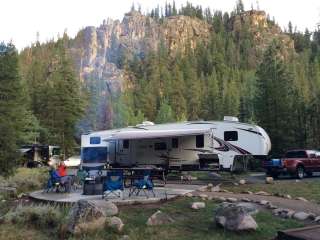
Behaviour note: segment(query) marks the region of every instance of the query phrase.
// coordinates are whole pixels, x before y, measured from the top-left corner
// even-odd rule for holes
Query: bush
[[[25,192],[43,188],[44,184],[47,182],[48,176],[48,169],[46,168],[18,168],[15,173],[15,174],[6,179],[2,178],[0,178],[0,185],[17,188],[18,193],[19,192]]]
[[[65,216],[62,210],[58,207],[53,206],[49,205],[27,205],[29,206],[18,205],[15,209],[11,210],[4,216],[4,220],[9,223],[26,225],[41,229],[46,228],[52,229],[61,226],[64,222]]]

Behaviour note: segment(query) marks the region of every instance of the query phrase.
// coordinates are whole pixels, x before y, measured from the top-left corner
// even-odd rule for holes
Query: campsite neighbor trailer
[[[83,135],[81,139],[81,166],[87,170],[95,170],[100,169],[107,164],[113,166],[121,167],[152,166],[162,167],[169,170],[192,170],[207,169],[236,170],[236,160],[240,162],[247,157],[252,157],[259,158],[267,156],[271,148],[271,144],[270,139],[266,132],[260,127],[252,124],[240,123],[235,117],[225,117],[224,121],[195,121],[175,123],[159,124],[155,124],[148,122],[125,128],[93,132]]]

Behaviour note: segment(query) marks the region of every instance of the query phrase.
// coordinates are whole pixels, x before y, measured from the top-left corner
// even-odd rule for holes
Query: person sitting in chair
[[[70,192],[71,186],[71,177],[67,175],[67,169],[63,161],[61,161],[59,165],[57,170],[58,174],[61,178],[60,182],[64,185],[65,185],[66,189],[66,192]]]

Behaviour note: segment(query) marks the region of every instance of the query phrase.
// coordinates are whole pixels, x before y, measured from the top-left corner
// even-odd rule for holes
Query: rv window
[[[99,137],[90,137],[90,144],[100,144],[101,142],[101,138]]]
[[[160,143],[155,143],[154,146],[154,150],[166,150],[167,148],[167,146],[165,142],[158,142]]]
[[[124,149],[128,149],[129,147],[129,140],[123,140],[123,147]]]
[[[178,148],[178,142],[179,144],[178,139],[178,138],[172,138],[172,148]]]
[[[224,140],[227,141],[237,141],[238,139],[238,132],[236,131],[225,131],[224,134]]]
[[[104,163],[107,161],[107,157],[108,153],[107,147],[88,147],[82,149],[82,159],[83,163]]]
[[[199,148],[203,148],[204,146],[204,135],[197,135],[196,138],[196,147]]]

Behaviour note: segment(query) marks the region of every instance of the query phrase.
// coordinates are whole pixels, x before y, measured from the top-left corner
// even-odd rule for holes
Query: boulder
[[[191,208],[196,210],[201,209],[206,207],[204,206],[206,206],[204,202],[195,202],[191,204]]]
[[[248,198],[241,198],[241,201],[246,202],[250,202],[252,201]]]
[[[226,205],[228,204],[223,204],[216,210],[214,218],[217,225],[223,227],[227,230],[234,231],[245,231],[256,230],[258,226],[256,222],[253,218],[243,207],[232,204]]]
[[[261,200],[260,199],[259,204],[262,205],[266,206],[269,202],[265,200]]]
[[[190,192],[189,192],[184,195],[187,197],[193,197],[193,194]]]
[[[210,183],[207,185],[207,190],[210,191],[212,191],[213,185],[214,184]]]
[[[274,183],[274,179],[271,177],[266,177],[265,182],[267,184],[273,184]]]
[[[242,185],[246,184],[246,180],[245,179],[241,179],[239,182],[240,185]]]
[[[314,221],[318,223],[319,221],[320,223],[320,216],[316,216],[314,220]]]
[[[118,214],[118,209],[116,205],[110,202],[103,200],[80,200],[73,205],[69,213],[67,230],[71,233],[75,233],[78,225],[82,228],[81,224],[85,224],[99,219],[100,218],[104,218],[112,216]]]
[[[218,197],[217,200],[222,202],[226,201],[226,198],[224,197]]]
[[[122,221],[119,217],[114,216],[110,218],[107,218],[106,221],[106,226],[114,230],[119,233],[122,232],[124,225]]]
[[[221,188],[220,190],[220,184],[219,184],[215,186],[210,190],[213,192],[220,192]]]
[[[269,196],[272,195],[264,191],[259,191],[254,194],[258,195],[265,196]]]
[[[6,197],[13,198],[15,198],[17,195],[17,189],[13,187],[10,187],[0,186],[0,195],[2,195]]]
[[[291,195],[287,194],[288,195],[284,195],[284,198],[288,199],[292,199]]]
[[[256,205],[251,203],[243,202],[238,203],[234,204],[235,206],[240,207],[247,213],[251,215],[256,214],[259,212],[259,211]]]
[[[309,218],[309,214],[304,212],[295,212],[297,213],[293,214],[293,218],[297,220],[303,221],[308,219]]]
[[[161,225],[168,224],[174,222],[174,221],[170,216],[165,213],[164,213],[159,210],[155,213],[148,219],[146,224],[149,226]]]
[[[200,194],[199,197],[203,200],[204,200],[208,199],[208,195],[204,194]]]
[[[308,200],[302,197],[297,197],[296,200],[299,200],[304,202],[308,202]]]
[[[239,199],[230,197],[225,199],[227,200],[225,201],[233,203],[239,201],[237,200]]]

